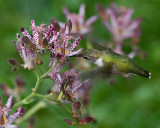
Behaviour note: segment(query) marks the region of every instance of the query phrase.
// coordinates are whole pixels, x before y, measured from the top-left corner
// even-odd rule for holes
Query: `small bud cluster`
[[[90,89],[88,90],[86,89],[90,87],[88,86],[92,86],[91,85],[89,81],[89,79],[82,82],[80,80],[80,76],[75,69],[71,69],[73,70],[67,71],[65,72],[61,75],[57,73],[55,76],[55,78],[56,84],[59,86],[55,86],[55,84],[52,89],[53,91],[53,93],[58,94],[61,92],[63,92],[63,94],[60,100],[66,101],[69,102],[73,102],[78,99],[81,98],[83,98],[84,95],[83,94],[87,91],[88,93]]]
[[[59,86],[56,86],[54,85],[51,92],[54,94],[58,94],[61,92],[62,94],[60,98],[59,96],[59,100],[65,103],[71,102],[72,104],[72,117],[76,119],[77,122],[76,123],[69,119],[65,119],[65,122],[71,125],[83,125],[88,123],[92,121],[93,119],[92,117],[88,117],[82,118],[81,105],[81,103],[77,100],[81,100],[83,104],[84,109],[86,109],[88,106],[89,100],[89,96],[92,85],[89,80],[85,80],[84,82],[80,82],[80,76],[75,69],[70,70],[72,71],[67,71],[62,74],[63,75],[57,74],[57,75],[56,79],[55,79]]]
[[[72,117],[77,121],[75,122],[70,119],[64,119],[65,122],[70,125],[78,125],[76,124],[80,125],[84,125],[89,123],[95,120],[94,119],[94,118],[88,116],[86,117],[82,117],[81,107],[81,103],[77,101],[75,102],[73,102],[72,105]]]

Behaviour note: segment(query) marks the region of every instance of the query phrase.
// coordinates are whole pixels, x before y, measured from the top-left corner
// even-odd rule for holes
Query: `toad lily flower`
[[[74,34],[85,34],[91,31],[91,24],[97,20],[97,16],[93,16],[86,21],[85,20],[85,6],[83,3],[80,7],[79,12],[79,14],[72,13],[71,14],[67,8],[63,8],[63,11],[66,16],[66,18],[71,20],[72,22],[73,28],[71,33]],[[61,23],[62,26],[65,26],[63,25],[65,24]]]
[[[52,30],[53,35],[52,36],[50,40],[52,39],[52,41],[50,41],[52,45],[52,47],[49,46],[48,49],[50,49],[51,53],[50,63],[49,67],[51,68],[57,61],[58,60],[59,60],[59,64],[54,68],[54,70],[49,73],[49,75],[52,79],[53,76],[55,80],[58,76],[57,75],[58,73],[62,68],[67,61],[66,59],[67,57],[75,55],[81,52],[82,48],[76,51],[73,51],[75,48],[80,42],[83,36],[78,37],[73,43],[70,41],[74,39],[73,36],[70,35],[72,28],[72,24],[71,20],[68,20],[64,28],[60,28],[59,24],[56,21],[55,26],[56,28]]]
[[[102,18],[103,22],[105,26],[109,31],[112,35],[113,39],[114,40],[116,44],[116,49],[114,50],[118,53],[123,53],[121,49],[121,46],[124,39],[133,39],[133,41],[138,41],[138,39],[140,35],[140,29],[139,25],[141,21],[141,19],[132,20],[131,17],[133,13],[133,9],[128,9],[124,7],[120,7],[118,8],[115,4],[111,4],[111,7],[109,8],[103,8],[103,7],[99,5],[98,7],[98,11],[99,11]]]
[[[23,42],[22,39],[18,33],[17,36],[18,41],[16,42],[17,41],[12,41],[15,46],[17,51],[18,51],[24,62],[24,68],[28,68],[29,70],[33,69],[35,64],[36,58],[37,57],[35,51],[31,50],[30,51],[30,47],[29,49]]]
[[[46,33],[44,36],[45,27],[45,24],[41,24],[40,26],[35,26],[35,23],[33,19],[31,22],[32,26],[31,27],[32,34],[30,35],[23,27],[19,30],[21,31],[23,36],[21,38],[19,34],[17,34],[17,37],[18,41],[16,42],[17,41],[12,41],[15,46],[17,50],[18,52],[19,50],[20,55],[22,58],[24,62],[24,68],[28,68],[29,70],[34,68],[37,55],[36,54],[35,50],[39,51],[37,52],[43,54],[45,53],[45,49],[48,45],[47,37]],[[40,65],[41,63],[41,61],[37,61],[39,62]],[[42,35],[44,35],[43,38]]]
[[[56,39],[53,41],[53,45],[54,46],[50,47],[49,48],[54,55],[56,55],[57,58],[67,57],[72,56],[79,53],[82,49],[82,48],[78,50],[73,52],[73,51],[75,48],[79,43],[83,36],[78,37],[72,44],[70,40],[73,40],[74,39],[72,35],[71,37],[70,35],[72,28],[72,24],[71,20],[68,20],[66,24],[65,25],[64,29],[61,28],[59,35],[61,37]],[[56,25],[59,25],[57,22]],[[54,33],[58,33],[56,32],[51,32]],[[55,31],[55,29],[52,30]]]
[[[12,97],[13,96],[10,96],[5,106],[3,108],[3,104],[0,96],[0,128],[18,128],[17,126],[12,124],[14,120],[16,120],[18,117],[23,115],[24,113],[24,109],[20,107],[19,106],[18,110],[11,115],[9,115],[10,110],[11,112]]]

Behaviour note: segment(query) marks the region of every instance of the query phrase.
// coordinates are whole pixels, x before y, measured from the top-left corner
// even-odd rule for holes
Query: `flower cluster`
[[[88,105],[90,98],[89,99],[90,92],[92,85],[89,79],[82,82],[80,80],[80,76],[75,69],[72,69],[72,70],[64,72],[63,74],[58,76],[57,79],[55,79],[59,86],[56,86],[54,85],[51,92],[58,95],[59,93],[58,99],[64,103],[72,102],[72,117],[76,119],[76,122],[74,122],[70,119],[65,119],[65,122],[69,124],[70,125],[77,125],[75,124],[83,125],[88,123],[94,120],[93,118],[89,116],[90,117],[84,117],[82,116],[81,107],[82,109],[81,104],[78,100],[82,100],[83,108],[87,109]]]
[[[112,3],[110,7],[111,8],[105,8],[100,5],[98,6],[98,10],[101,16],[103,23],[105,26],[109,31],[112,35],[113,40],[116,44],[116,47],[114,51],[121,54],[123,53],[122,50],[122,44],[125,39],[133,39],[134,42],[138,42],[138,39],[140,35],[140,29],[139,25],[141,21],[141,19],[140,18],[133,20],[131,18],[133,13],[133,9],[128,9],[122,6],[118,7],[113,3]]]
[[[78,125],[76,124],[83,125],[88,124],[90,122],[94,122],[95,120],[95,119],[89,116],[85,117],[82,117],[81,107],[81,103],[77,101],[75,102],[73,102],[72,105],[72,117],[77,121],[75,122],[74,122],[70,119],[64,119],[65,122],[70,125]]]
[[[17,51],[18,51],[24,62],[24,68],[28,68],[29,70],[34,68],[35,66],[37,56],[36,52],[41,52],[39,53],[44,54],[45,50],[44,49],[48,46],[48,42],[46,38],[47,38],[45,33],[44,32],[46,29],[45,24],[41,24],[40,26],[35,26],[35,22],[33,19],[31,22],[32,26],[31,27],[32,34],[30,35],[27,31],[27,30],[22,27],[20,30],[21,31],[23,36],[21,38],[19,34],[17,34],[17,41],[12,41],[15,46]],[[43,64],[42,63],[40,59],[39,57],[39,64]]]
[[[85,20],[85,6],[83,3],[80,7],[79,12],[79,14],[71,13],[69,11],[66,7],[63,8],[63,12],[66,16],[66,18],[71,20],[72,22],[73,28],[71,33],[74,34],[86,34],[90,32],[91,30],[91,24],[97,20],[97,16],[93,16],[86,21]],[[65,24],[61,23],[62,26],[65,26],[63,25]]]
[[[89,94],[90,89],[91,85],[89,81],[89,79],[82,82],[81,83],[80,76],[75,69],[72,69],[72,70],[64,72],[62,75],[58,74],[57,75],[56,80],[55,78],[56,83],[60,86],[56,86],[54,85],[52,89],[54,94],[59,94],[61,91],[63,94],[60,99],[61,100],[65,102],[66,101],[72,102],[79,99],[85,99],[81,101],[86,101],[88,100],[84,98],[88,98],[90,96],[83,97],[85,93],[88,94]]]
[[[30,35],[23,27],[20,29],[22,33],[23,36],[21,38],[19,34],[17,34],[17,37],[18,41],[12,41],[14,44],[17,50],[22,58],[24,62],[24,68],[33,69],[35,66],[37,56],[37,52],[39,56],[38,60],[38,64],[42,64],[43,63],[40,58],[40,56],[44,54],[46,51],[46,49],[49,49],[51,53],[49,66],[50,68],[58,61],[56,60],[61,60],[60,63],[62,60],[62,58],[66,58],[67,57],[72,56],[79,53],[82,49],[82,48],[76,51],[73,51],[80,41],[83,36],[78,37],[72,44],[71,40],[75,39],[74,37],[70,35],[72,28],[72,24],[71,20],[68,20],[64,28],[61,28],[57,22],[58,21],[53,20],[49,25],[47,28],[46,25],[42,23],[40,26],[35,26],[35,22],[33,19],[31,22],[32,26],[31,27],[32,34]],[[14,60],[10,59],[9,62],[15,67],[17,67],[17,65],[20,65]],[[54,69],[58,69],[58,67],[62,67],[64,66],[58,66]]]
[[[1,97],[0,98],[0,127],[9,128],[18,128],[17,126],[12,124],[14,121],[15,120],[19,117],[23,115],[24,113],[24,109],[20,107],[19,106],[18,110],[11,115],[9,115],[10,110],[11,112],[12,100],[12,95],[11,95],[8,100],[5,106],[3,108],[3,105]]]
[[[91,24],[97,20],[97,16],[93,16],[85,21],[85,6],[86,5],[82,4],[79,10],[79,14],[72,13],[71,14],[67,8],[63,8],[63,11],[66,16],[67,21],[65,24],[57,21],[53,19],[48,26],[43,23],[37,27],[34,20],[31,21],[31,28],[29,33],[23,26],[20,30],[23,35],[17,34],[17,41],[12,41],[24,62],[24,64],[20,64],[16,60],[12,59],[7,60],[13,67],[12,71],[16,71],[21,66],[29,70],[34,69],[37,79],[35,86],[32,90],[31,94],[27,96],[27,97],[20,101],[21,98],[19,94],[25,91],[24,87],[25,83],[21,77],[17,77],[16,83],[17,87],[16,89],[11,89],[4,84],[0,84],[0,88],[2,88],[6,96],[10,96],[7,103],[4,108],[0,96],[0,128],[3,127],[9,128],[11,127],[16,128],[17,126],[11,124],[15,119],[24,114],[24,110],[20,106],[16,112],[9,116],[9,112],[11,111],[11,107],[12,95],[16,95],[18,103],[13,106],[15,107],[32,102],[34,96],[45,98],[53,102],[57,103],[61,105],[72,114],[72,116],[75,120],[67,119],[63,120],[70,125],[83,125],[96,120],[88,115],[84,117],[81,112],[82,107],[86,109],[90,100],[90,93],[92,86],[90,79],[85,80],[81,82],[81,78],[75,69],[68,70],[62,73],[61,71],[65,64],[69,61],[70,57],[80,53],[83,48],[75,49],[79,44],[84,35],[80,35],[89,33],[92,29]],[[105,8],[101,6],[98,6],[98,10],[100,13],[102,20],[104,24],[111,34],[113,42],[116,44],[114,51],[121,54],[123,53],[122,48],[122,44],[125,39],[131,39],[135,42],[137,42],[140,35],[140,29],[139,25],[141,21],[141,19],[132,20],[133,9],[127,9],[124,7],[118,7],[112,3],[110,8]],[[49,95],[44,95],[37,93],[41,80],[49,77],[52,81],[53,79],[58,86],[53,86],[52,90]],[[48,70],[44,75],[39,66],[43,63],[41,57],[49,51],[50,55],[50,60]],[[134,57],[138,50],[134,49],[129,55],[130,59]],[[33,118],[29,122],[28,127],[33,127],[34,123]],[[68,108],[64,103],[72,103],[72,109]],[[31,114],[33,109],[36,110],[34,107],[24,119]],[[77,62],[81,65],[81,63]]]

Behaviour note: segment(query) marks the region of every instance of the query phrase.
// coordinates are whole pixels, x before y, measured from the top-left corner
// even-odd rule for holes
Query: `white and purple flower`
[[[56,22],[55,21],[54,28],[53,30],[52,28],[52,35],[50,39],[49,40],[49,44],[53,46],[52,47],[48,46],[48,48],[51,52],[50,62],[49,66],[50,68],[54,66],[57,61],[60,63],[47,75],[49,75],[51,79],[57,80],[59,75],[58,75],[60,71],[66,63],[69,56],[72,56],[77,54],[82,51],[82,48],[78,49],[80,50],[74,51],[74,50],[80,42],[83,36],[79,36],[73,43],[71,41],[75,39],[74,37],[70,35],[72,28],[72,24],[71,20],[68,20],[64,28],[60,28],[59,24]],[[66,61],[61,61],[64,59]]]
[[[35,26],[35,22],[33,19],[31,22],[32,26],[31,27],[32,34],[30,35],[27,31],[27,30],[22,27],[20,30],[21,31],[23,36],[21,38],[19,34],[17,34],[17,43],[16,41],[12,41],[14,44],[16,48],[16,49],[20,54],[24,62],[24,68],[28,68],[29,70],[34,68],[36,59],[37,56],[36,51],[41,54],[44,54],[46,49],[48,45],[48,40],[47,40],[50,35],[49,34],[51,33],[47,33],[48,31],[48,30],[45,26],[45,24],[41,24],[40,26]],[[41,64],[41,62],[39,61],[40,63],[38,64]],[[45,32],[46,30],[46,34]]]
[[[24,114],[24,109],[20,107],[11,115],[9,115],[10,110],[11,112],[12,98],[13,96],[11,95],[8,100],[5,106],[3,108],[3,105],[1,97],[0,98],[0,128],[18,128],[18,126],[12,124],[16,119]]]

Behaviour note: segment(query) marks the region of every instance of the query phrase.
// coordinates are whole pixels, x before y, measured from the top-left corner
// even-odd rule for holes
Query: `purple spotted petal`
[[[8,124],[3,127],[5,128],[18,128],[18,126],[9,124]]]
[[[51,31],[52,33],[53,23],[50,23],[47,29],[46,30],[45,35],[44,35],[47,39],[48,41],[50,39]]]
[[[22,27],[20,30],[22,32],[23,36],[27,36],[31,41],[31,36],[30,35],[27,31],[27,30]]]
[[[11,95],[8,100],[5,106],[3,107],[6,108],[10,109],[11,107],[12,101],[12,97],[14,96]]]
[[[60,74],[57,72],[53,74],[53,78],[58,86],[61,87],[62,80]]]
[[[36,43],[37,42],[39,38],[38,31],[37,31],[33,29],[32,31],[33,39]],[[31,22],[32,26],[30,27],[34,28],[35,26],[35,21],[33,19]]]
[[[85,80],[85,81],[81,83],[77,86],[72,89],[72,93],[76,92],[85,87],[89,81],[89,79]]]
[[[70,52],[71,51],[79,44],[81,39],[82,39],[83,35],[81,35],[81,36],[77,38],[69,48]]]
[[[70,53],[68,56],[72,56],[77,54],[81,52],[83,49],[84,48],[82,48],[78,50]]]
[[[20,107],[19,106],[18,110],[11,115],[10,115],[8,119],[9,123],[10,124],[19,117],[23,115],[24,113],[24,109]]]

